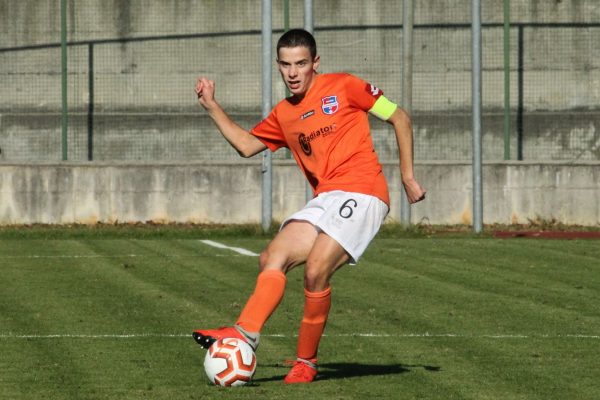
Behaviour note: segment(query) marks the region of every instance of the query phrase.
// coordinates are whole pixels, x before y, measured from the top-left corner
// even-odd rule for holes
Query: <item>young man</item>
[[[384,97],[381,90],[349,74],[318,74],[319,58],[313,36],[307,31],[295,29],[284,33],[277,43],[277,62],[282,78],[292,95],[275,105],[270,115],[248,132],[232,121],[215,99],[215,83],[205,78],[199,79],[195,88],[199,101],[225,138],[244,157],[251,157],[266,149],[274,151],[282,147],[288,147],[313,189],[315,196],[306,206],[283,222],[281,229],[261,254],[259,260],[259,273],[254,291],[233,327],[197,330],[193,334],[196,341],[206,349],[216,340],[223,337],[239,337],[257,348],[261,328],[282,300],[286,284],[286,273],[295,267],[304,264],[304,282],[305,296],[304,313],[299,330],[296,360],[284,383],[307,383],[313,381],[317,373],[317,350],[327,319],[331,303],[330,280],[335,271],[348,263],[356,263],[379,229],[389,210],[389,196],[386,182],[372,144],[367,111],[393,125],[399,148],[402,181],[410,204],[424,199],[425,191],[415,179],[413,173],[412,126],[407,114]]]

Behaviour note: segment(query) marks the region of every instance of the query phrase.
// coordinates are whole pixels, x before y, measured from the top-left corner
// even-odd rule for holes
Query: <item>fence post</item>
[[[61,88],[62,118],[61,122],[62,134],[62,160],[65,161],[68,159],[68,142],[67,144],[68,136],[67,137],[68,129],[68,108],[67,85],[67,8],[66,0],[61,0],[60,6],[61,8]]]
[[[88,117],[87,121],[88,141],[88,161],[93,161],[94,155],[94,147],[93,149],[94,142],[93,138],[94,120],[94,44],[89,42],[88,47]]]
[[[309,32],[312,33],[314,32],[314,21],[313,8],[313,4],[312,0],[304,0],[304,29]]]
[[[413,54],[413,29],[414,13],[413,0],[403,0],[403,16],[402,33],[403,37],[402,52],[402,92],[401,96],[402,100],[402,106],[412,118],[412,88]],[[411,208],[402,181],[400,181],[401,225],[408,226],[411,222]]]
[[[473,157],[472,163],[473,177],[473,228],[476,233],[481,233],[483,226],[483,221],[482,170],[482,136],[481,132],[482,86],[481,82],[482,70],[481,59],[482,61],[481,34],[481,0],[472,0],[472,25],[471,29],[472,33],[472,117],[473,135],[472,139]]]
[[[504,51],[504,127],[504,160],[510,160],[510,115],[511,117],[510,108],[510,0],[504,0]]]
[[[522,161],[523,159],[523,141],[524,129],[523,124],[524,102],[524,27],[521,23],[518,27],[517,50],[517,87],[518,85],[516,125],[517,137],[517,160]]]
[[[283,0],[283,18],[284,32],[286,32],[290,29],[289,25],[290,23],[289,4],[289,0]]]
[[[263,0],[262,3],[262,105],[262,117],[266,118],[271,111],[272,101],[272,85],[271,76],[272,70],[271,66],[272,60],[272,52],[271,48],[272,40],[272,4],[271,0]],[[272,222],[272,153],[268,149],[262,152],[262,228],[265,233],[269,230]]]
[[[313,5],[312,0],[304,0],[304,29],[312,34],[314,31],[314,22]],[[311,200],[314,196],[312,188],[307,180],[305,183],[305,201],[307,202]]]

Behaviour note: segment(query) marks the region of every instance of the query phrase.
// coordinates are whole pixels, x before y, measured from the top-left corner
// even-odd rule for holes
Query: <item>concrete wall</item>
[[[258,110],[260,91],[260,35],[97,44],[95,48],[96,111],[120,109],[139,110],[192,109],[194,105],[185,95],[198,74],[207,74],[220,83],[221,100],[227,108],[236,111]],[[70,0],[69,5],[69,41],[107,40],[160,36],[260,30],[260,1],[236,0],[221,1],[207,0],[162,2],[132,1]],[[600,42],[588,36],[599,37],[600,27],[592,31],[575,28],[553,29],[526,29],[523,41],[527,80],[524,94],[529,110],[560,110],[566,107],[597,108],[600,79],[600,59],[591,55],[600,53]],[[470,0],[447,2],[428,0],[416,2],[415,24],[467,24],[467,27],[453,29],[419,29],[415,31],[414,110],[458,110],[470,107]],[[400,53],[401,29],[341,29],[316,31],[324,72],[347,70],[374,82],[399,100]],[[6,60],[0,64],[0,109],[60,109],[60,48],[51,48],[0,54]],[[58,1],[21,0],[0,8],[0,24],[3,28],[0,44],[2,49],[60,42]],[[329,0],[315,3],[315,26],[322,27],[401,24],[402,0],[343,1]],[[600,8],[596,0],[532,1],[512,0],[513,22],[572,23],[600,22]],[[503,107],[503,30],[498,28],[483,28],[484,107]],[[74,109],[85,108],[88,64],[87,46],[69,47],[70,106]],[[483,1],[484,23],[502,23],[502,1]],[[513,102],[515,107],[517,56],[517,29],[511,31]],[[300,2],[293,2],[292,26],[302,25]],[[274,28],[282,28],[281,2],[274,2]],[[274,73],[275,98],[283,97],[284,87]]]
[[[0,225],[46,223],[50,224],[136,222],[141,221],[211,223],[259,223],[261,206],[260,164],[253,161],[230,163],[166,164],[151,165],[121,164],[78,164],[0,165]],[[576,164],[552,163],[497,163],[484,165],[484,223],[526,223],[531,219],[556,220],[566,224],[600,226],[600,161]],[[472,212],[472,189],[471,166],[465,163],[440,163],[419,164],[415,167],[417,178],[428,189],[427,200],[412,207],[413,221],[435,224],[470,224]],[[292,161],[278,161],[274,171],[273,218],[279,221],[304,205],[305,182]],[[384,164],[392,196],[392,209],[388,221],[399,221],[399,167],[394,164]]]
[[[94,49],[94,129],[96,160],[150,161],[227,159],[230,155],[223,141],[208,142],[204,139],[216,131],[210,122],[203,120],[192,91],[196,77],[202,73],[217,81],[217,97],[235,119],[250,127],[260,118],[260,35],[212,36],[191,39],[167,40],[168,35],[208,34],[260,30],[260,0],[187,0],[166,2],[138,0],[68,0],[69,41],[128,39],[153,36],[156,40],[95,44]],[[600,56],[600,28],[553,28],[525,28],[523,42],[524,159],[600,160]],[[459,29],[417,28],[414,35],[414,123],[418,159],[470,159],[470,0],[422,0],[415,2],[415,24],[466,24]],[[0,162],[55,161],[60,159],[60,48],[43,48],[0,53]],[[400,101],[402,29],[362,29],[349,27],[397,25],[401,23],[402,0],[323,0],[315,3],[315,27],[341,28],[316,30],[323,72],[347,70],[380,86],[392,100]],[[0,50],[60,42],[58,1],[47,0],[0,1]],[[502,111],[503,103],[503,28],[489,26],[483,30],[483,54],[484,158],[497,161],[503,157]],[[87,159],[88,45],[69,47],[70,160],[79,161]],[[512,23],[600,23],[599,0],[512,0]],[[513,135],[516,131],[518,29],[511,29],[511,103],[513,111]],[[482,6],[484,23],[502,23],[502,1],[484,0]],[[381,127],[374,130],[381,158],[386,159],[394,155]],[[302,25],[302,1],[291,2],[292,26]],[[282,29],[282,2],[274,2],[273,28]],[[274,70],[274,100],[284,97],[284,87]],[[517,153],[513,139],[512,157]]]
[[[204,111],[197,110],[193,113],[115,114],[99,114],[94,117],[94,161],[140,162],[171,161],[236,161],[239,157],[222,137]],[[542,112],[527,116],[524,121],[523,156],[525,160],[600,160],[600,112],[574,111],[567,113]],[[0,114],[0,162],[49,162],[61,159],[60,114]],[[414,113],[413,118],[415,145],[415,158],[422,161],[431,160],[470,160],[472,145],[472,117],[467,113]],[[483,159],[489,161],[502,160],[504,145],[502,113],[488,113],[483,117]],[[88,152],[87,118],[86,114],[71,114],[70,118],[69,143],[69,160],[87,160]],[[389,125],[372,117],[371,126],[375,148],[381,160],[392,160],[397,158],[397,147],[395,137]],[[260,118],[259,114],[253,115],[235,115],[235,119],[242,127],[251,128]],[[511,156],[516,159],[517,149],[517,138],[513,124],[511,144]],[[280,159],[285,155],[281,150],[275,157]]]

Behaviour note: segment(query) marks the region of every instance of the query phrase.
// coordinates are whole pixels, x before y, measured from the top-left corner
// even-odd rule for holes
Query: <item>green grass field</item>
[[[219,326],[233,322],[254,286],[257,258],[205,245],[199,239],[207,239],[259,253],[269,238],[246,231],[172,228],[110,228],[102,229],[6,229],[0,231],[0,399],[372,399],[598,399],[600,391],[600,244],[599,240],[496,239],[465,234],[380,234],[357,267],[347,267],[334,276],[332,311],[320,351],[320,379],[310,385],[286,386],[281,382],[288,369],[283,361],[294,357],[296,331],[302,312],[302,270],[291,271],[285,299],[265,328],[257,355],[259,364],[253,384],[239,388],[219,388],[208,385],[202,366],[204,352],[190,337],[194,328]]]

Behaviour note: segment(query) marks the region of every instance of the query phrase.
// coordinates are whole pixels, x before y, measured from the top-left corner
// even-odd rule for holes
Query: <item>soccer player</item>
[[[286,284],[286,272],[304,263],[304,313],[299,329],[296,360],[285,378],[285,383],[311,383],[317,375],[317,352],[331,306],[331,279],[335,271],[347,264],[355,264],[378,231],[389,210],[389,195],[386,181],[372,143],[367,112],[393,125],[399,150],[402,182],[410,204],[424,199],[425,191],[415,179],[413,172],[413,137],[411,121],[407,113],[385,97],[379,88],[347,73],[318,74],[319,61],[314,37],[306,30],[292,29],[283,34],[277,43],[277,63],[280,75],[292,95],[277,104],[266,118],[249,131],[242,128],[230,118],[215,99],[215,82],[203,77],[198,80],[195,88],[200,105],[205,109],[224,137],[243,157],[251,157],[266,149],[274,151],[282,147],[288,148],[313,189],[315,197],[303,208],[284,221],[279,231],[259,256],[259,272],[254,291],[245,305],[234,326],[215,329],[199,329],[192,334],[195,340],[206,349],[219,338],[236,337],[245,340],[256,349],[263,326],[282,300]]]

